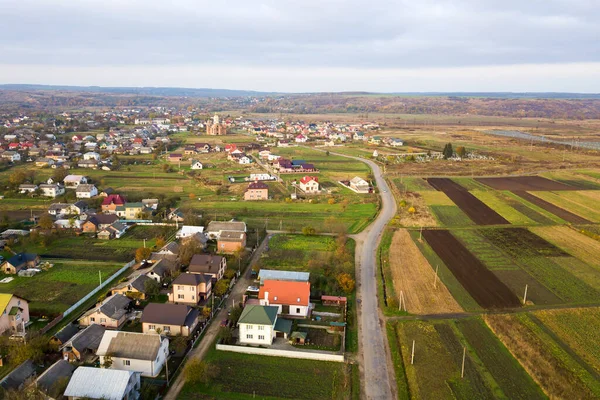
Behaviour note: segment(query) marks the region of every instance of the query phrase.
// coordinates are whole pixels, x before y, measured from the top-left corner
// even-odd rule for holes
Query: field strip
[[[580,192],[560,192],[556,193],[548,192],[536,192],[536,196],[556,206],[567,210],[570,212],[583,218],[594,220],[594,222],[600,221],[600,211],[599,213],[595,199],[591,201],[592,204],[584,204],[587,198],[580,195]]]
[[[389,254],[389,260],[395,292],[399,293],[402,289],[406,297],[407,308],[408,312],[418,314],[426,314],[459,312],[464,311],[452,296],[444,284],[438,279],[434,289],[435,271],[414,243],[407,230],[401,229],[394,233]]]
[[[573,256],[600,270],[600,242],[582,234],[569,227],[563,226],[557,226],[555,227],[535,227],[529,228],[532,232],[566,251]]]
[[[527,201],[551,213],[568,222],[580,224],[588,224],[592,223],[592,222],[557,206],[542,199],[527,192],[513,191],[513,193]]]

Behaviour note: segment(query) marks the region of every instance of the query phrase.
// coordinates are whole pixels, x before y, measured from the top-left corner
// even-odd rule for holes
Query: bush
[[[198,358],[195,358],[188,361],[184,371],[184,375],[186,382],[194,384],[201,383],[209,383],[213,378],[217,376],[219,372],[217,366],[214,366]]]

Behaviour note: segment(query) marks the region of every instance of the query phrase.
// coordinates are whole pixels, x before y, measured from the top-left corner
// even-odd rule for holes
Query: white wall
[[[216,346],[217,350],[234,352],[238,353],[253,354],[269,356],[273,356],[290,358],[303,359],[338,362],[344,362],[344,354],[334,354],[323,352],[313,351],[309,352],[297,350],[299,351],[272,349],[268,349],[253,347],[217,344]]]
[[[239,334],[240,342],[246,344],[267,345],[271,345],[273,341],[274,333],[273,327],[268,325],[264,325],[248,324],[243,323],[239,325]],[[263,335],[264,339],[259,339],[259,335]],[[247,335],[252,335],[252,339],[247,338]],[[264,328],[261,330],[258,328],[260,327]]]

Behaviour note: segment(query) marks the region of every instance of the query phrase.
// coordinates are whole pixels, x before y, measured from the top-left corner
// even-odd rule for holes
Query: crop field
[[[558,343],[526,314],[516,314],[512,315],[484,315],[485,322],[530,375],[550,398],[570,398],[574,399],[593,398],[600,396],[600,380],[597,379],[579,363]]]
[[[582,234],[573,228],[562,226],[554,227],[540,227],[530,228],[531,231],[542,238],[564,250],[571,255],[596,268],[600,271],[600,242]]]
[[[199,383],[195,384],[186,383],[178,398],[191,400],[201,398],[228,399],[252,399],[257,398],[270,400],[285,399],[319,400],[324,399],[342,400],[352,398],[352,377],[350,364],[244,354],[216,350],[212,345],[204,360],[219,372],[209,385]]]
[[[460,227],[464,226],[475,225],[475,224],[460,208],[455,205],[431,205],[430,208],[432,213],[435,217],[438,222],[441,226],[450,227]]]
[[[553,204],[542,199],[530,193],[521,191],[513,191],[513,193],[525,200],[543,209],[568,222],[578,224],[587,224],[592,222]]]
[[[449,179],[445,178],[429,178],[428,183],[437,189],[444,192],[466,215],[478,225],[488,225],[509,224],[509,222],[466,190],[466,189]]]
[[[414,177],[402,177],[393,179],[394,185],[401,191],[423,192],[428,191],[436,191],[433,187],[429,185],[425,179]]]
[[[470,193],[489,207],[498,213],[502,217],[512,224],[515,225],[535,225],[536,222],[516,209],[514,206],[515,201],[511,201],[504,196],[501,192],[487,190],[473,189]]]
[[[394,233],[389,254],[389,267],[391,271],[395,293],[398,294],[402,289],[405,296],[407,312],[417,314],[426,314],[460,312],[461,308],[445,286],[439,279],[434,288],[435,276],[435,271],[413,242],[408,231],[401,229]]]
[[[432,248],[456,277],[462,285],[482,308],[491,309],[520,307],[520,302],[516,295],[475,257],[468,249],[448,231],[438,230],[424,230],[423,236]]]
[[[454,206],[454,204],[450,198],[443,192],[439,191],[432,190],[430,191],[426,191],[418,192],[428,206],[435,206],[433,205],[442,206]]]
[[[480,231],[490,242],[511,257],[513,261],[527,272],[536,280],[565,302],[574,303],[594,303],[600,294],[598,290],[576,276],[576,271],[572,271],[561,265],[565,258],[571,258],[571,264],[576,266],[581,264],[578,259],[572,258],[568,253],[529,231],[521,228],[511,229],[488,229]]]
[[[523,176],[521,177],[484,178],[476,178],[477,181],[496,190],[521,191],[549,191],[572,190],[578,190],[578,188],[559,182],[548,179],[538,176]]]
[[[563,191],[561,192],[536,192],[535,196],[582,218],[595,222],[600,222],[600,212],[598,209],[599,200],[592,197],[600,195],[600,192],[594,191],[581,192],[571,191]],[[590,193],[592,195],[586,195],[586,193]]]
[[[35,315],[46,316],[54,316],[67,309],[82,298],[99,284],[99,271],[103,280],[112,275],[123,266],[115,263],[105,262],[85,262],[72,260],[55,261],[53,267],[32,277],[22,277],[0,274],[0,279],[10,276],[14,278],[10,283],[0,284],[0,292],[15,294],[29,300],[30,312]]]
[[[600,309],[596,308],[586,308],[584,309],[573,309],[537,311],[533,313],[539,320],[555,334],[587,364],[592,367],[596,374],[600,374],[600,341],[597,336],[600,331]]]

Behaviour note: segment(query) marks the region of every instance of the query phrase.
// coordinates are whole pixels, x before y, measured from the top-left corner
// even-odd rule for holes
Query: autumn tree
[[[145,292],[148,296],[153,296],[151,297],[158,296],[160,293],[160,284],[156,281],[153,279],[148,279],[144,284],[144,288]]]
[[[204,383],[208,383],[215,377],[219,374],[218,367],[210,364],[198,358],[192,358],[187,364],[184,370],[184,375],[186,382],[193,384]]]
[[[19,170],[14,172],[9,175],[9,185],[16,188],[17,187],[25,182],[27,178],[27,174],[23,171]]]
[[[343,272],[337,275],[337,281],[341,289],[346,293],[351,293],[354,289],[355,285],[355,281],[351,276],[350,274]]]
[[[141,247],[136,250],[135,255],[135,260],[138,262],[148,259],[152,252],[153,251],[149,248],[145,247]]]
[[[49,214],[45,213],[40,218],[38,224],[41,229],[48,230],[52,229],[54,225],[54,222],[52,218]]]
[[[188,265],[192,259],[193,255],[201,253],[203,251],[203,247],[198,241],[194,240],[187,240],[184,244],[180,246],[179,252],[179,256],[180,262],[184,265]]]
[[[227,291],[229,284],[228,280],[220,279],[215,285],[213,292],[215,295],[220,297],[224,295]]]
[[[459,146],[457,147],[456,148],[456,153],[459,157],[463,158],[465,157],[467,153],[465,147],[463,146]]]
[[[155,247],[159,249],[165,246],[166,244],[166,242],[164,238],[162,237],[157,237],[155,240]]]

